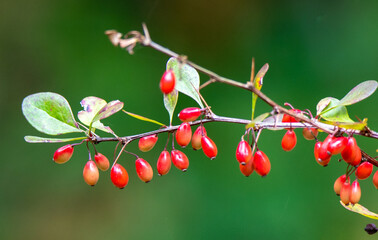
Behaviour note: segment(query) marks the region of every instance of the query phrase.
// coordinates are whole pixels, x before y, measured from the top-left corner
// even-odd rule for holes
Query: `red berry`
[[[177,143],[182,147],[186,147],[190,142],[191,141],[192,133],[191,127],[188,122],[183,122],[178,128],[175,135]]]
[[[171,153],[171,155],[172,161],[176,168],[177,168],[182,171],[187,171],[187,170],[189,166],[189,161],[186,155],[182,152],[178,150],[173,150]]]
[[[253,170],[254,172],[253,163],[253,159],[250,160],[245,164],[244,165],[240,163],[239,166],[241,173],[247,177],[252,174]]]
[[[268,158],[265,153],[259,150],[258,152],[257,150],[253,157],[253,167],[259,175],[264,177],[265,176],[270,172],[271,166],[270,162]]]
[[[282,120],[282,122],[298,122],[298,120],[291,116],[286,114],[284,114]],[[290,109],[289,111],[296,114],[301,114],[301,110],[297,109]]]
[[[74,148],[70,145],[66,145],[62,147],[61,147],[55,151],[53,158],[54,161],[59,164],[62,164],[68,161],[72,157]]]
[[[129,178],[128,174],[125,168],[119,164],[117,163],[112,167],[110,175],[111,176],[111,180],[115,186],[121,189],[125,187],[128,184]]]
[[[109,159],[108,161],[107,157],[100,153],[96,153],[98,154],[95,154],[95,161],[97,165],[100,170],[104,171],[108,170],[110,164],[109,163]]]
[[[377,170],[374,175],[373,178],[373,183],[377,190],[378,188],[378,170]]]
[[[324,141],[323,142],[321,146],[318,151],[318,156],[319,160],[324,161],[331,157],[332,156],[330,152],[328,150],[328,146],[330,142],[331,142],[334,137],[332,135],[328,135]]]
[[[330,155],[327,159],[321,160],[319,157],[319,151],[322,145],[322,142],[318,141],[319,142],[316,142],[314,149],[314,155],[317,162],[319,164],[322,166],[327,166],[330,161],[331,157]]]
[[[204,154],[212,160],[217,156],[217,152],[218,153],[216,144],[207,136],[202,136],[201,141],[201,143]]]
[[[165,150],[166,151],[162,151],[158,159],[157,164],[157,170],[159,175],[164,175],[168,173],[171,167],[171,158],[169,152]]]
[[[346,180],[346,176],[345,174],[343,175],[338,178],[337,179],[334,184],[334,190],[337,195],[340,195],[340,191],[342,187],[343,183],[344,184]],[[350,179],[348,176],[348,181],[350,181]]]
[[[341,153],[342,158],[348,163],[351,163],[355,158],[356,152],[357,154],[358,147],[356,141],[354,137],[349,137],[348,139],[347,137],[347,142],[345,147],[343,151]]]
[[[345,137],[335,137],[337,138],[333,138],[329,143],[327,149],[331,154],[332,155],[340,154],[345,148],[348,142],[348,139]]]
[[[243,141],[240,141],[237,147],[236,152],[236,158],[240,164],[244,165],[249,162],[252,158],[252,150],[250,146],[247,141],[241,140]]]
[[[360,186],[357,180],[356,180],[352,183],[351,187],[349,199],[350,203],[354,204],[358,203],[361,197],[361,191]]]
[[[318,130],[315,128],[303,128],[303,129],[302,133],[304,138],[307,140],[313,140],[318,134]]]
[[[207,134],[206,130],[203,126],[199,126],[195,131],[192,137],[192,147],[194,150],[198,150],[202,148],[201,141],[202,135],[207,136]]]
[[[151,181],[153,177],[153,171],[151,165],[145,160],[141,158],[138,158],[135,162],[136,170],[138,177],[143,181],[147,183]]]
[[[140,151],[145,152],[147,152],[151,150],[155,145],[158,139],[158,137],[155,133],[154,135],[150,135],[145,137],[140,138],[138,144]]]
[[[282,147],[284,151],[290,151],[295,147],[297,140],[297,138],[295,132],[292,130],[288,130],[284,136],[281,143]]]
[[[350,200],[350,196],[351,188],[349,181],[345,181],[347,182],[344,182],[341,188],[340,193],[340,198],[342,202],[346,205],[349,204]]]
[[[174,90],[175,86],[175,81],[176,83],[175,76],[175,75],[173,71],[171,70],[167,70],[163,75],[160,81],[160,87],[161,91],[165,94],[169,94],[170,93]]]
[[[355,151],[355,154],[354,159],[349,163],[354,166],[359,165],[361,161],[362,155],[360,148],[359,149],[358,145]]]
[[[86,164],[83,170],[83,176],[84,180],[88,185],[93,186],[96,184],[99,178],[99,172],[97,167],[94,161],[90,160],[86,163]]]
[[[358,166],[355,172],[356,177],[361,180],[368,178],[371,174],[373,170],[373,165],[371,163],[367,162],[364,162]]]
[[[190,122],[195,120],[202,114],[202,110],[199,108],[194,107],[190,107],[182,110],[181,111],[179,114],[179,119],[184,122]]]

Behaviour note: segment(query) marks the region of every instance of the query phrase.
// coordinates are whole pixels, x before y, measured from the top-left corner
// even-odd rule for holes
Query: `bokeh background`
[[[136,177],[133,157],[123,155],[120,161],[130,173],[130,183],[121,191],[112,185],[108,172],[101,172],[98,184],[94,187],[87,186],[82,179],[82,169],[87,159],[85,147],[77,147],[71,161],[63,165],[54,164],[51,160],[53,152],[63,144],[29,144],[23,141],[23,135],[41,135],[27,123],[21,112],[21,99],[30,94],[43,91],[57,92],[66,97],[75,114],[81,109],[79,101],[86,96],[98,96],[109,101],[117,99],[124,101],[126,110],[165,122],[169,121],[158,85],[168,57],[151,49],[137,47],[133,56],[111,45],[104,33],[107,29],[116,29],[125,33],[131,30],[141,30],[141,23],[146,22],[155,41],[179,53],[188,55],[191,60],[224,76],[243,82],[248,81],[250,76],[251,57],[255,57],[258,68],[268,61],[270,68],[264,80],[263,92],[281,104],[288,102],[301,109],[309,108],[314,112],[317,101],[329,95],[341,99],[349,90],[362,81],[378,78],[378,13],[378,1],[325,1],[321,2],[293,1],[202,1],[198,0],[172,1],[151,0],[147,1],[92,1],[3,0],[0,4],[0,69],[1,139],[2,167],[0,177],[0,239],[347,239],[373,239],[363,231],[365,225],[374,221],[343,209],[333,191],[333,181],[345,171],[345,164],[333,160],[327,168],[319,167],[313,157],[313,143],[302,139],[298,130],[298,144],[294,151],[287,153],[281,149],[280,142],[284,132],[264,131],[258,146],[268,154],[273,168],[265,179],[255,174],[247,178],[240,174],[235,158],[235,149],[245,126],[222,123],[206,124],[208,133],[218,146],[219,156],[213,162],[206,158],[201,151],[183,150],[191,160],[188,172],[183,173],[174,168],[164,177],[156,177],[147,185]],[[245,118],[250,118],[250,93],[233,87],[214,84],[203,90],[203,95],[218,115]],[[122,136],[157,129],[154,125],[136,120],[120,113],[104,121]],[[376,94],[362,102],[348,108],[351,117],[368,118],[371,129],[378,130],[377,98]],[[370,180],[361,181],[362,193],[361,203],[373,211],[378,211],[377,192]],[[154,151],[139,154],[155,166],[157,158],[165,143],[166,136],[162,134]],[[364,150],[374,155],[378,141],[359,137],[357,140]],[[96,147],[111,159],[115,143],[104,143]],[[178,109],[195,105],[194,100],[180,94]],[[256,113],[270,111],[269,107],[259,100]],[[129,151],[138,152],[135,141],[128,147]],[[201,75],[203,83],[208,79]]]

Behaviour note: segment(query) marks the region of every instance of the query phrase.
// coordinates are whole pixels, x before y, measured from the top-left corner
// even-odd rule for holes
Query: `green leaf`
[[[130,116],[140,120],[149,122],[154,123],[161,126],[165,126],[165,124],[163,124],[155,120],[144,117],[133,113],[128,112],[124,110],[121,110]]]
[[[251,128],[253,128],[257,122],[261,122],[262,121],[270,115],[270,113],[264,113],[260,115],[254,119],[249,123],[246,125],[246,129]]]
[[[104,100],[100,98],[91,96],[92,97],[87,97],[82,100],[81,104],[84,109],[78,113],[78,117],[81,122],[86,125],[106,132],[114,134],[110,127],[103,125],[99,120],[106,118],[119,111],[123,108],[123,103],[117,100],[112,102],[108,103]]]
[[[25,136],[24,138],[26,142],[31,143],[58,143],[74,141],[86,139],[87,137],[69,138],[47,138],[35,136]]]
[[[192,67],[186,64],[183,64],[179,62],[176,58],[170,58],[167,63],[167,67],[166,65],[167,70],[170,69],[174,71],[176,79],[176,82],[175,89],[187,95],[195,100],[201,107],[202,108],[204,107],[202,103],[199,94],[196,92],[200,89],[199,88],[200,81],[198,72]]]
[[[57,135],[75,132],[84,132],[78,128],[77,124],[73,116],[71,108],[67,100],[62,96],[56,93],[46,92],[42,92],[27,96],[23,101],[22,106],[22,110],[25,117],[30,124],[39,131],[46,134],[53,135]]]
[[[355,212],[369,218],[373,219],[378,220],[378,214],[372,212],[363,206],[357,203],[353,205],[351,204],[346,205],[341,201],[340,200],[341,205],[345,208],[350,211]]]
[[[319,115],[324,119],[331,122],[353,123],[348,114],[347,110],[345,106],[339,106],[339,100],[335,98],[329,97],[324,99],[323,99],[318,103],[317,108],[317,112],[319,112],[321,108],[322,109]]]
[[[361,122],[346,123],[340,122],[335,122],[321,121],[324,123],[334,125],[339,127],[342,128],[348,129],[361,130],[365,129],[365,128],[367,125],[367,118],[366,118]]]
[[[345,97],[340,100],[339,105],[341,105],[345,106],[354,104],[368,97],[374,93],[377,88],[378,84],[377,81],[373,80],[369,80],[359,84],[350,91]]]
[[[269,68],[269,65],[266,63],[259,71],[256,75],[253,81],[253,85],[256,89],[261,90],[263,83],[263,79],[265,75]],[[256,103],[258,96],[254,93],[252,93],[252,120],[254,119],[254,115]]]
[[[172,122],[174,112],[178,99],[178,92],[179,91],[175,90],[168,94],[164,94],[164,105],[169,114],[170,118],[170,125]]]

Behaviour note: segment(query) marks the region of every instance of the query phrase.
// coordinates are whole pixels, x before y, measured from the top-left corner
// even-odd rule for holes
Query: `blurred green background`
[[[124,101],[127,110],[164,122],[169,121],[158,85],[168,57],[151,49],[137,47],[133,56],[111,45],[104,33],[107,29],[116,29],[125,33],[131,30],[141,30],[141,22],[147,22],[153,40],[179,53],[188,55],[191,60],[226,77],[245,82],[250,78],[251,57],[255,56],[257,68],[268,62],[271,67],[264,79],[263,92],[281,104],[288,102],[301,109],[309,108],[314,112],[316,104],[321,98],[332,96],[340,99],[353,87],[364,80],[378,79],[378,13],[378,1],[326,1],[320,2],[280,1],[202,1],[198,0],[184,1],[89,1],[5,0],[0,3],[0,61],[1,147],[3,166],[0,176],[0,239],[366,239],[373,239],[363,231],[365,225],[374,221],[348,211],[341,206],[333,191],[333,181],[345,171],[345,164],[336,162],[336,157],[327,168],[320,167],[313,158],[313,143],[302,139],[298,130],[298,144],[294,151],[287,153],[281,149],[280,142],[284,132],[264,131],[258,145],[271,159],[272,169],[266,179],[254,174],[248,178],[241,175],[234,155],[245,126],[222,123],[206,124],[209,136],[217,143],[219,154],[216,160],[210,161],[202,153],[184,149],[190,160],[189,172],[183,173],[174,168],[164,177],[156,176],[150,184],[142,183],[136,176],[133,157],[123,155],[120,161],[128,170],[130,177],[129,185],[123,190],[116,189],[110,181],[109,172],[101,172],[98,184],[93,188],[86,185],[82,178],[82,169],[88,158],[84,147],[76,147],[73,159],[65,165],[54,164],[51,160],[53,152],[63,144],[29,144],[24,142],[23,135],[41,135],[27,123],[21,112],[21,99],[30,94],[43,91],[57,92],[66,97],[75,114],[81,109],[79,101],[86,96],[97,96],[110,101],[116,99]],[[251,93],[232,87],[214,84],[203,90],[203,95],[218,115],[245,118],[250,118]],[[136,120],[120,113],[104,121],[119,135],[123,136],[157,129],[154,125]],[[368,118],[370,128],[378,130],[377,98],[377,94],[349,108],[350,117]],[[361,204],[374,211],[378,212],[377,193],[370,180],[361,181],[362,193]],[[162,134],[154,151],[139,154],[155,166],[157,158],[165,143],[166,136]],[[378,141],[359,137],[357,140],[364,150],[374,155]],[[98,144],[99,151],[111,158],[115,143]],[[194,100],[180,94],[178,109],[195,105]],[[258,101],[257,114],[271,110],[264,103]],[[127,150],[139,153],[134,141]],[[203,83],[208,78],[201,75]]]

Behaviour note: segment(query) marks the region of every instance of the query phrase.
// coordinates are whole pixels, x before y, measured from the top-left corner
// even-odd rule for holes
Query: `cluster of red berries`
[[[196,120],[204,111],[202,109],[191,107],[182,110],[179,115],[180,120],[184,122],[178,127],[175,133],[176,142],[182,147],[186,147],[191,142],[192,147],[194,150],[203,149],[204,154],[211,159],[215,159],[218,152],[215,144],[207,135],[206,128],[201,124],[192,135],[191,125],[188,122]],[[189,161],[187,156],[182,151],[175,149],[173,145],[172,150],[170,154],[165,148],[161,153],[157,161],[157,171],[160,176],[165,175],[170,171],[171,163],[177,168],[182,171],[186,171],[189,166]],[[94,186],[97,182],[99,178],[99,173],[98,168],[103,171],[108,170],[110,165],[108,159],[100,153],[95,153],[95,161],[89,160],[84,167],[83,174],[83,178],[88,185]],[[125,168],[117,162],[112,166],[110,174],[111,180],[116,187],[123,188],[128,184],[129,178],[128,174]],[[142,181],[147,183],[153,179],[153,170],[150,164],[142,158],[137,157],[135,164],[137,175]],[[57,163],[61,164],[67,162],[73,155],[74,145],[65,145],[57,150],[54,155],[53,160]],[[145,152],[150,151],[155,145],[159,137],[155,134],[140,138],[138,144],[140,151]]]

